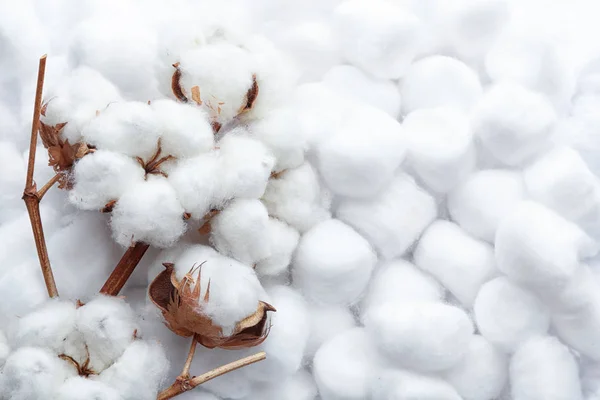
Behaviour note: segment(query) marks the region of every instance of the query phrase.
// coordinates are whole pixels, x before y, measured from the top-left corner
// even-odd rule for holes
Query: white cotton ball
[[[300,167],[285,171],[276,178],[269,180],[262,199],[265,204],[270,215],[284,221],[301,232],[305,232],[321,221],[329,219],[331,215],[329,211],[331,200],[331,195],[327,190],[321,187],[317,173],[309,163],[304,163]]]
[[[396,79],[402,76],[417,54],[420,44],[422,26],[419,19],[409,12],[383,1],[378,1],[370,3],[354,0],[349,0],[341,3],[334,11],[334,27],[340,46],[342,54],[346,60],[378,78],[387,79]]]
[[[314,358],[313,367],[313,374],[319,390],[320,397],[324,400],[360,400],[368,398],[369,388],[371,378],[375,373],[380,361],[377,351],[372,341],[363,328],[353,328],[337,335],[325,342],[318,350]]]
[[[310,333],[305,354],[306,359],[311,360],[318,349],[324,342],[337,335],[356,326],[356,321],[350,310],[346,307],[332,305],[328,306],[318,305],[311,305],[309,310],[310,328]]]
[[[435,192],[443,193],[447,192],[467,177],[475,167],[476,159],[473,137],[468,118],[459,111],[446,107],[441,108],[421,109],[412,112],[403,120],[403,126],[408,148],[407,163],[424,183]]]
[[[493,247],[482,241],[475,239],[470,236],[456,224],[443,220],[437,220],[426,229],[419,241],[413,255],[415,264],[433,276],[442,284],[466,307],[471,307],[481,286],[497,274],[495,263]]]
[[[310,373],[304,370],[300,370],[284,380],[274,380],[268,384],[261,385],[248,396],[243,400],[313,400],[317,397],[318,391],[315,383]]]
[[[510,363],[510,374],[511,392],[513,400],[536,400],[540,399],[555,400],[582,400],[582,395],[577,363],[567,347],[560,343],[556,338],[546,336],[534,337],[522,345],[513,356]]]
[[[508,380],[508,357],[497,349],[484,338],[478,335],[473,335],[464,358],[456,365],[450,369],[442,373],[443,378],[449,382],[454,387],[464,400],[483,400],[496,399],[500,395]]]
[[[134,339],[134,335],[139,328],[133,310],[124,300],[115,297],[99,296],[77,309],[77,329],[83,336],[89,352],[90,366],[94,371],[101,371],[112,364],[125,350]]]
[[[366,328],[380,351],[399,366],[405,367],[424,372],[439,371],[447,369],[457,364],[467,351],[473,332],[473,325],[467,314],[459,308],[442,303],[386,303],[378,307],[373,307],[364,318]]]
[[[425,228],[436,218],[437,208],[434,198],[428,193],[417,185],[412,177],[404,173],[399,173],[391,183],[375,197],[371,199],[352,199],[348,198],[340,200],[335,216],[350,225],[367,238],[383,258],[390,259],[404,254],[418,238]]]
[[[369,398],[373,400],[463,400],[454,388],[442,379],[434,376],[423,375],[404,370],[385,369],[376,375],[371,385],[371,393]]]
[[[575,225],[561,217],[553,211],[537,203],[524,200],[515,210],[501,222],[496,233],[495,250],[496,261],[498,268],[512,279],[534,288],[554,291],[558,291],[565,287],[578,268],[581,257],[588,257],[594,255],[597,251],[597,246],[588,236]]]
[[[271,256],[271,247],[267,237],[267,227],[269,219],[267,210],[258,199],[232,199],[222,211],[211,219],[211,230],[210,241],[221,254],[231,257],[247,265],[251,265],[262,259]]]
[[[210,151],[214,145],[214,136],[212,127],[205,112],[194,106],[179,103],[169,99],[160,99],[151,102],[151,107],[158,121],[161,133],[161,137],[162,157],[170,155],[177,158],[186,158]]]
[[[505,277],[498,277],[484,284],[477,295],[473,308],[476,322],[481,335],[493,344],[507,352],[514,352],[519,345],[536,335],[544,335],[548,330],[550,323],[550,317],[549,312],[543,303],[530,291],[515,284]]]
[[[186,224],[183,218],[184,209],[179,202],[175,191],[165,178],[159,177],[154,178],[131,187],[122,195],[112,211],[111,226],[115,240],[123,246],[130,246],[136,242],[143,242],[161,248],[172,246],[186,230]]]
[[[0,329],[0,366],[1,368],[4,364],[11,351],[8,341],[4,333]]]
[[[462,62],[451,57],[439,55],[434,55],[422,59],[412,64],[400,84],[401,94],[403,101],[402,105],[403,113],[407,115],[413,111],[425,108],[450,107],[468,113],[472,109],[482,96],[483,90],[476,72]]]
[[[596,267],[592,268],[585,264],[581,264],[576,270],[574,274],[563,289],[559,291],[548,291],[538,290],[536,294],[548,306],[553,316],[573,316],[573,322],[579,318],[578,314],[593,311],[598,301],[597,293],[600,293],[600,282],[596,274]]]
[[[166,381],[166,376],[169,369],[169,362],[163,348],[158,342],[143,340],[135,340],[128,346],[118,360],[107,369],[102,372],[99,377],[100,381],[111,387],[116,389],[123,398],[129,400],[139,400],[154,399]]]
[[[356,302],[362,294],[368,283],[377,258],[368,242],[351,228],[339,220],[331,219],[318,224],[302,236],[296,252],[292,271],[294,283],[310,301],[328,304],[351,304]]]
[[[65,382],[57,391],[53,398],[56,400],[78,400],[83,399],[106,400],[122,400],[123,398],[121,394],[113,387],[99,381],[78,376],[67,379]]]
[[[89,210],[99,210],[112,200],[118,200],[124,192],[132,186],[140,183],[144,180],[145,171],[136,160],[128,156],[105,150],[98,150],[93,153],[86,155],[73,166],[73,189],[69,191],[69,200],[80,209]]]
[[[294,252],[299,242],[300,235],[297,230],[291,227],[285,223],[275,218],[269,218],[266,227],[266,241],[269,245],[270,249],[270,255],[257,262],[255,268],[258,274],[262,276],[272,276],[280,274],[287,270],[292,258]]]
[[[337,65],[330,69],[323,77],[324,84],[329,87],[341,96],[353,99],[353,100],[370,105],[383,111],[395,118],[399,116],[400,110],[401,98],[400,93],[396,85],[391,81],[383,79],[378,79],[370,76],[356,67],[349,65]]]
[[[507,82],[503,82],[494,85],[487,92],[474,110],[472,125],[475,133],[482,144],[497,160],[509,166],[519,166],[531,160],[546,148],[557,118],[551,105],[544,97],[521,86]]]
[[[362,198],[372,196],[382,189],[392,180],[394,173],[405,157],[406,147],[402,128],[399,122],[385,113],[372,107],[365,106],[356,109],[328,138],[318,145],[316,155],[318,169],[325,183],[337,195]]]
[[[448,193],[447,204],[450,215],[455,222],[472,235],[477,238],[493,242],[497,228],[503,218],[512,212],[516,207],[526,196],[523,178],[520,172],[505,170],[482,170],[474,173]]]
[[[29,312],[35,307],[41,304],[48,299],[48,294],[40,269],[39,261],[35,257],[30,257],[29,259],[18,263],[10,264],[11,267],[0,273],[0,292],[5,299],[11,299],[7,302],[4,301],[0,302],[0,316],[5,315],[22,315]],[[35,254],[35,249],[31,249],[31,254]],[[0,321],[1,325],[6,321]]]

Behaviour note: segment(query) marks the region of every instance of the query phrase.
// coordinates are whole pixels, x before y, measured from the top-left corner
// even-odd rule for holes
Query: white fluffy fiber
[[[462,398],[452,386],[442,379],[437,377],[411,372],[407,370],[384,369],[373,379],[372,383],[371,398],[375,400],[400,399],[407,400],[458,400]]]

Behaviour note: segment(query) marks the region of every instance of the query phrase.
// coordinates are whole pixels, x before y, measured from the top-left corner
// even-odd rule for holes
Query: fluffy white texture
[[[580,258],[594,255],[597,251],[597,245],[577,226],[561,217],[553,211],[538,203],[527,201],[523,201],[515,210],[501,222],[496,233],[495,252],[497,267],[512,279],[523,284],[540,289],[558,291],[565,287],[579,266]]]
[[[320,397],[324,400],[361,400],[368,398],[370,381],[380,363],[379,357],[372,341],[363,328],[353,328],[337,335],[325,342],[316,353],[313,364],[313,375],[317,384]]]
[[[426,229],[419,241],[413,255],[415,264],[432,275],[441,283],[466,307],[471,307],[481,286],[497,274],[493,248],[487,243],[473,238],[457,225],[451,222],[443,220],[437,220]]]
[[[10,346],[9,346],[7,338],[3,331],[0,330],[0,367],[2,367],[10,353]]]
[[[409,262],[404,260],[399,259],[390,261],[378,266],[369,285],[368,291],[363,301],[361,308],[361,317],[363,318],[370,310],[380,307],[386,303],[399,304],[407,302],[433,302],[444,300],[445,290],[433,277],[419,269]]]
[[[7,298],[11,298],[11,302],[0,302],[0,315],[10,316],[11,315],[22,315],[30,311],[36,306],[47,300],[48,296],[47,290],[40,272],[39,261],[32,257],[19,263],[11,264],[11,268],[9,268],[0,275],[0,293]],[[1,324],[4,325],[9,322],[2,318]],[[29,251],[35,252],[35,248]]]
[[[384,354],[397,365],[419,371],[428,372],[445,370],[457,364],[466,353],[473,333],[473,326],[467,314],[459,308],[442,303],[423,303],[386,303],[378,307],[372,308],[364,318],[365,327],[370,336],[380,350]]]
[[[406,148],[402,127],[399,122],[384,112],[368,106],[364,106],[354,110],[334,132],[318,146],[316,154],[317,164],[320,173],[328,187],[337,195],[362,198],[372,196],[385,187],[392,179],[395,171],[405,158]]]
[[[78,376],[67,379],[55,393],[53,399],[58,400],[78,400],[83,399],[106,400],[123,400],[123,398],[115,388],[102,382]]]
[[[573,149],[566,147],[558,147],[541,157],[524,171],[524,178],[527,189],[532,198],[554,210],[562,216],[576,223],[586,231],[599,233],[597,225],[600,221],[600,183],[598,179],[590,170],[579,154]]]
[[[260,200],[254,199],[232,199],[220,213],[211,219],[211,230],[210,241],[221,254],[231,257],[247,265],[252,265],[258,261],[271,255],[271,248],[267,230],[269,218],[267,210]]]
[[[324,342],[337,335],[356,326],[356,322],[353,315],[347,307],[341,306],[333,306],[311,305],[309,309],[310,329],[310,333],[305,354],[306,360],[311,360],[318,349]]]
[[[305,163],[297,168],[285,171],[276,179],[269,180],[262,199],[266,206],[269,214],[286,222],[301,232],[305,232],[321,221],[329,219],[331,215],[329,211],[331,200],[331,194],[320,185],[319,178],[310,163]]]
[[[349,226],[338,220],[332,219],[318,224],[302,236],[296,252],[292,270],[294,285],[299,288],[308,300],[319,303],[334,304],[342,305],[355,303],[362,294],[368,283],[377,258],[368,242]]]
[[[558,292],[548,291],[538,291],[537,295],[548,307],[553,315],[572,315],[575,321],[579,313],[593,310],[598,300],[597,294],[600,293],[600,282],[596,274],[596,267],[592,268],[588,265],[582,264],[576,270],[573,276],[564,288]]]
[[[422,27],[419,19],[409,12],[384,1],[379,1],[367,3],[355,0],[349,0],[341,3],[334,11],[333,18],[334,28],[340,47],[343,56],[346,60],[378,78],[387,79],[396,79],[402,76],[417,54],[419,49]]]
[[[179,158],[191,157],[203,153],[207,152],[213,148],[214,144],[214,134],[207,115],[199,108],[184,104],[179,103],[169,99],[160,99],[151,102],[151,107],[158,121],[160,128],[161,137],[162,157],[169,155]]]
[[[407,138],[408,151],[407,156],[407,163],[424,183],[435,192],[444,193],[450,190],[464,179],[475,168],[475,148],[473,142],[473,137],[468,118],[459,111],[446,107],[426,109],[420,109],[410,113],[403,121],[404,132]]]
[[[520,172],[505,170],[482,170],[474,173],[448,193],[447,205],[451,218],[473,236],[490,242],[494,241],[496,230],[501,220],[513,211],[516,207],[526,196],[523,178]]]
[[[453,387],[442,379],[433,376],[423,375],[404,370],[383,369],[373,380],[371,394],[369,398],[373,400],[463,400]]]
[[[169,362],[163,348],[158,342],[142,340],[136,340],[129,345],[119,359],[107,369],[100,374],[99,379],[102,382],[117,390],[122,398],[128,400],[144,400],[155,399],[159,391],[164,385],[169,367]]]
[[[486,339],[506,352],[514,352],[518,346],[530,338],[537,335],[544,335],[548,330],[550,323],[550,317],[549,312],[543,303],[530,291],[515,284],[505,277],[498,277],[484,284],[476,297],[473,309],[476,323],[481,334]]]
[[[324,84],[329,87],[341,96],[349,98],[359,102],[368,104],[385,112],[396,119],[400,113],[401,96],[397,86],[389,80],[373,78],[358,68],[350,65],[338,65],[331,68],[323,77]]]
[[[285,223],[275,218],[269,218],[265,229],[266,241],[270,246],[270,255],[257,262],[255,268],[258,274],[262,276],[275,276],[287,271],[289,265],[290,265],[293,254],[299,242],[300,235],[297,230],[291,227]]]
[[[548,141],[557,118],[551,105],[545,97],[516,84],[508,82],[502,82],[492,86],[486,93],[475,109],[472,121],[474,131],[484,147],[499,161],[508,166],[519,166],[529,161],[536,156],[549,145]]]
[[[310,373],[304,370],[300,370],[291,376],[281,381],[275,381],[269,384],[260,386],[243,400],[314,400],[318,393],[316,385]]]
[[[579,400],[583,399],[578,373],[578,367],[574,357],[566,346],[562,345],[555,337],[540,336],[531,339],[522,345],[512,357],[509,368],[512,399],[517,400],[535,400],[539,399],[558,400]]]
[[[23,200],[21,199],[26,173],[26,166],[24,158],[14,143],[7,141],[0,141],[0,167],[3,172],[0,178],[0,185],[3,189],[0,195],[0,224],[7,222],[23,211]],[[0,119],[2,118],[0,109]],[[0,125],[0,132],[2,127]]]
[[[469,112],[481,98],[483,90],[476,72],[461,61],[451,57],[439,55],[434,55],[422,59],[412,64],[400,84],[401,92],[403,101],[402,106],[403,114],[407,115],[413,111],[425,108],[432,108],[446,106],[465,112]]]
[[[508,357],[500,351],[484,338],[478,335],[473,335],[464,358],[456,365],[442,374],[443,378],[454,386],[454,387],[464,400],[482,400],[497,399],[500,395],[508,380]]]
[[[143,242],[161,248],[172,246],[186,230],[186,226],[183,216],[185,211],[179,202],[175,191],[163,177],[149,177],[147,181],[142,182],[129,188],[119,199],[112,212],[111,223],[114,239],[123,246],[129,247],[136,242]]]
[[[102,371],[119,358],[134,339],[134,334],[139,328],[133,310],[124,300],[115,297],[99,296],[77,309],[77,330],[81,333],[89,351],[90,367],[96,371]]]
[[[437,207],[432,196],[416,184],[414,179],[401,171],[390,184],[375,197],[370,199],[352,199],[348,198],[340,200],[335,213],[336,217],[350,225],[367,238],[383,258],[390,259],[404,254],[418,238],[423,231],[437,216]]]
[[[69,200],[80,209],[89,210],[99,210],[112,200],[118,200],[124,192],[132,186],[141,183],[144,179],[145,172],[138,162],[129,156],[105,150],[98,150],[93,153],[89,154],[76,163],[73,169],[73,176],[74,184],[73,189],[69,191]]]

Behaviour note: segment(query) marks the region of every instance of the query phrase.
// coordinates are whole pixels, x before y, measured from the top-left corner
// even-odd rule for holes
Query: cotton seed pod
[[[210,281],[202,300],[200,300],[201,265],[190,270],[181,280],[177,280],[173,263],[164,263],[165,268],[153,281],[149,287],[149,296],[151,300],[161,311],[168,327],[176,334],[185,337],[194,336],[199,343],[208,348],[238,349],[252,347],[260,344],[268,337],[270,326],[268,312],[277,310],[272,306],[264,301],[259,301],[255,312],[237,322],[230,335],[224,335],[222,327],[214,323],[212,319],[203,312],[203,305],[209,301],[210,293]],[[198,271],[196,279],[192,276]]]

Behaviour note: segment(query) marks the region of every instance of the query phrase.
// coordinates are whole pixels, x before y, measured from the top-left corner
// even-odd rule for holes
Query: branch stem
[[[185,378],[189,378],[189,371],[195,354],[197,343],[198,343],[195,336],[194,336],[192,340],[192,341],[188,355],[181,374],[180,373],[180,377]]]
[[[50,188],[59,181],[61,177],[61,173],[58,173],[52,177],[41,189],[37,191],[37,196],[39,200],[40,201],[41,201],[43,197]]]
[[[43,55],[39,61],[37,82],[32,124],[31,135],[26,183],[26,190],[30,188],[34,185],[33,180],[35,160],[35,154],[37,146],[37,141],[42,103],[42,98],[46,67],[47,55]]]
[[[128,248],[113,271],[104,284],[99,293],[115,296],[118,295],[148,249],[150,245],[140,242],[136,242],[133,246]]]

